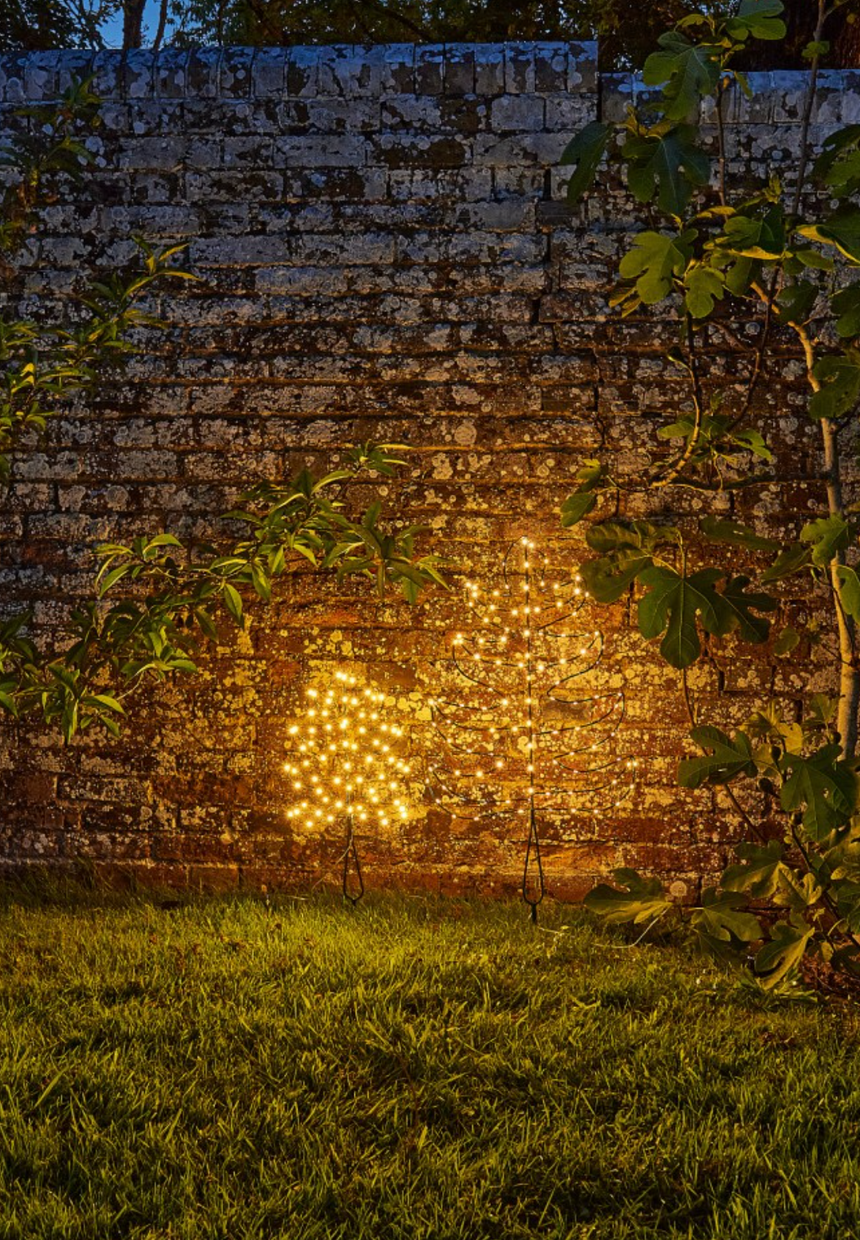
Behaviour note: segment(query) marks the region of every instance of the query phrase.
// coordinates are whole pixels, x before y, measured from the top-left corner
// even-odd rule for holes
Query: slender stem
[[[792,216],[797,217],[801,207],[805,176],[809,159],[809,132],[820,64],[820,57],[817,51],[811,59],[810,75],[801,122],[800,141],[800,151],[797,172],[797,178],[792,206]],[[818,14],[813,40],[816,45],[823,41],[824,26],[826,15],[826,0],[818,0]]]
[[[160,49],[165,34],[168,12],[168,0],[161,0],[157,30],[153,44],[153,51],[156,52]]]
[[[725,206],[727,202],[726,177],[726,161],[725,124],[723,109],[723,104],[726,85],[726,78],[721,76],[717,87],[716,98],[716,113],[718,149],[719,196],[721,205]]]
[[[694,412],[694,424],[684,450],[667,469],[665,473],[658,474],[648,482],[650,489],[659,489],[671,485],[692,456],[701,434],[704,414],[704,397],[697,362],[695,337],[692,317],[688,312],[685,317],[685,327],[688,351],[688,361],[687,368],[692,384],[692,396]]]

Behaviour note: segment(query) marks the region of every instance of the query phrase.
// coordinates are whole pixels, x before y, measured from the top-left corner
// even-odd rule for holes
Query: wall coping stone
[[[63,50],[0,54],[0,108],[56,101],[74,78],[93,74],[95,90],[106,103],[208,100],[369,99],[397,95],[435,96],[572,95],[594,100],[594,114],[606,120],[622,120],[629,104],[641,104],[659,92],[643,85],[640,74],[598,72],[598,42],[510,42],[502,43],[331,45],[250,48],[239,47],[118,51]],[[736,86],[729,87],[725,120],[730,124],[796,124],[799,119],[809,71],[751,72],[754,99],[747,101]],[[814,120],[834,125],[860,122],[860,69],[821,71]],[[712,106],[705,104],[701,120],[712,120]]]

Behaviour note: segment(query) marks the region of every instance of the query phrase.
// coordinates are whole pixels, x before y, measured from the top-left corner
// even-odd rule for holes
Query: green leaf
[[[770,41],[785,39],[787,32],[785,22],[781,20],[780,15],[784,10],[782,0],[742,0],[737,13],[726,22],[726,30],[732,37],[742,42],[750,37]]]
[[[738,256],[735,260],[726,267],[724,273],[725,286],[727,291],[736,296],[748,296],[752,284],[758,277],[762,266],[760,261]]]
[[[601,122],[590,122],[568,143],[560,159],[561,165],[573,165],[574,170],[567,184],[567,199],[569,203],[576,204],[593,184],[600,162],[604,155],[612,127]]]
[[[402,576],[399,582],[400,587],[405,599],[410,605],[414,605],[417,601],[420,593],[421,586],[410,578]]]
[[[171,670],[179,671],[191,674],[196,673],[198,669],[196,664],[191,660],[184,656],[175,656],[169,660],[169,666]]]
[[[833,419],[852,412],[860,399],[860,352],[852,348],[846,348],[844,353],[839,355],[826,355],[818,359],[813,366],[813,375],[821,384],[820,390],[814,393],[810,399],[809,412],[811,417]]]
[[[595,507],[597,500],[597,495],[592,492],[578,492],[569,496],[561,506],[561,523],[563,527],[568,528],[574,526],[580,521]]]
[[[753,776],[756,772],[750,740],[744,732],[738,731],[733,738],[712,725],[703,725],[692,730],[691,737],[701,748],[711,751],[703,756],[685,759],[679,763],[678,780],[682,787],[696,789],[705,784],[726,784],[741,774]]]
[[[225,604],[229,613],[240,627],[243,627],[243,605],[241,596],[235,588],[228,582],[224,582],[224,598]]]
[[[99,597],[103,597],[113,586],[130,572],[133,566],[130,562],[119,566],[107,572],[101,579],[99,583]]]
[[[14,697],[4,691],[0,691],[0,707],[15,717],[19,716],[19,707]]]
[[[595,601],[601,604],[610,604],[620,599],[633,583],[640,572],[653,563],[651,556],[635,550],[630,549],[583,563],[580,568],[580,573],[587,591]]]
[[[769,899],[778,888],[780,875],[783,868],[784,846],[779,840],[773,840],[763,845],[742,841],[737,847],[736,852],[741,859],[739,863],[727,867],[721,878],[721,887],[727,891],[746,892],[753,899]]]
[[[376,499],[370,505],[363,516],[362,523],[366,529],[371,530],[376,528],[382,508],[382,500]]]
[[[824,140],[821,153],[814,163],[814,174],[822,179],[836,197],[845,197],[854,194],[860,186],[860,125],[854,124],[831,133]]]
[[[147,548],[149,549],[166,546],[181,548],[183,545],[178,538],[169,533],[160,533],[147,542]]]
[[[759,616],[753,615],[753,609],[757,611],[774,611],[777,606],[777,600],[769,595],[761,593],[747,593],[746,589],[750,579],[742,574],[729,579],[720,596],[724,605],[720,618],[719,637],[738,630],[743,639],[752,643],[761,643],[767,640],[770,629],[770,622]]]
[[[657,39],[661,50],[653,53],[647,58],[642,71],[643,82],[647,85],[662,85],[665,103],[664,114],[669,120],[683,120],[697,110],[701,98],[713,94],[719,80],[720,71],[719,48],[693,44],[677,30],[664,33]]]
[[[733,943],[744,944],[762,938],[762,930],[757,918],[741,908],[745,900],[743,895],[732,892],[718,892],[711,886],[702,892],[702,906],[692,911],[690,917],[691,927],[697,935],[701,947],[721,960],[732,959],[733,953],[729,950]]]
[[[834,270],[835,262],[831,257],[824,255],[815,248],[793,248],[792,257],[803,266],[817,270],[828,271]]]
[[[762,574],[761,579],[764,584],[783,579],[805,569],[809,568],[811,564],[811,549],[799,543],[781,551],[772,565]]]
[[[730,440],[748,451],[761,460],[773,461],[773,453],[762,438],[761,434],[751,428],[747,428],[743,430],[737,430]]]
[[[767,989],[772,988],[798,966],[814,933],[813,927],[795,914],[789,922],[778,922],[770,929],[770,940],[761,947],[755,956],[755,971],[761,976],[762,984]]]
[[[561,524],[567,528],[576,524],[595,507],[597,497],[596,492],[603,480],[606,472],[603,464],[597,460],[586,460],[577,471],[575,478],[578,484],[577,490],[571,494],[561,507]]]
[[[817,286],[806,280],[800,280],[793,284],[786,285],[779,293],[776,299],[776,318],[779,323],[802,325],[808,321],[813,311],[818,294]]]
[[[671,526],[661,526],[645,521],[626,521],[616,520],[601,522],[590,526],[586,534],[586,542],[592,550],[603,553],[616,551],[639,550],[649,552],[653,550],[661,543],[676,543],[678,539],[678,530]]]
[[[699,656],[700,648],[696,619],[701,616],[703,627],[710,633],[719,633],[723,614],[720,597],[714,589],[715,584],[723,575],[722,570],[711,568],[701,569],[686,578],[670,568],[651,566],[640,573],[640,582],[649,589],[639,602],[638,619],[640,631],[647,640],[664,634],[660,647],[661,654],[671,666],[679,669],[689,666]]]
[[[791,908],[799,912],[816,905],[823,895],[823,888],[812,873],[801,873],[786,866],[780,872],[778,889],[774,896],[774,903],[778,906]]]
[[[672,901],[667,897],[659,880],[643,878],[637,871],[627,868],[619,868],[612,871],[614,880],[620,885],[621,889],[611,887],[607,884],[600,884],[585,896],[583,903],[589,911],[602,917],[610,924],[632,923],[637,924],[660,917],[673,906]]]
[[[658,125],[649,130],[633,129],[629,131],[621,154],[627,163],[627,183],[630,191],[640,203],[652,202],[656,192],[659,209],[675,217],[680,217],[690,202],[694,188],[708,184],[710,169],[709,157],[694,144],[695,129],[684,124],[670,129],[663,125]]]
[[[842,607],[845,613],[856,620],[860,620],[860,578],[854,569],[848,566],[838,565],[835,571],[839,584],[839,596]]]
[[[84,700],[89,704],[92,700],[107,709],[117,713],[124,714],[124,708],[119,700],[111,695],[103,694],[95,694]]]
[[[786,242],[785,221],[782,210],[774,204],[760,217],[737,214],[728,218],[725,223],[723,233],[715,242],[717,248],[740,257],[773,262],[781,258],[785,251]]]
[[[820,224],[800,226],[797,231],[804,236],[834,247],[854,264],[860,263],[860,210],[850,204],[844,204]]]
[[[204,607],[200,606],[194,609],[194,615],[197,622],[204,635],[211,641],[217,641],[218,635],[215,625],[208,611]]]
[[[251,579],[254,590],[260,598],[267,602],[271,599],[272,583],[267,571],[258,563],[251,563]]]
[[[800,642],[800,637],[796,630],[790,626],[783,629],[773,645],[773,654],[778,657],[782,657],[790,653],[797,648]]]
[[[853,527],[839,514],[834,514],[824,518],[820,518],[803,525],[800,535],[801,543],[810,545],[811,560],[816,567],[828,566],[838,553],[849,547],[854,535]]]
[[[712,314],[716,301],[722,299],[725,290],[723,276],[714,268],[701,264],[695,264],[687,269],[685,276],[685,306],[694,319],[704,319]]]
[[[856,777],[850,766],[841,757],[841,748],[837,742],[823,747],[808,757],[795,753],[786,753],[780,756],[778,765],[786,778],[779,795],[782,808],[789,813],[803,811],[803,826],[811,839],[818,842],[823,840],[833,831],[845,827],[856,806]]]
[[[836,318],[836,332],[843,338],[854,338],[860,335],[860,283],[840,290],[831,297],[831,306]]]
[[[48,665],[48,670],[54,678],[68,690],[73,693],[77,692],[77,678],[75,673],[60,663],[52,663]]]
[[[697,235],[694,229],[678,235],[665,234],[647,230],[636,235],[632,249],[623,256],[619,265],[619,273],[623,279],[633,281],[638,296],[645,305],[652,305],[666,298],[673,289],[675,280],[681,281],[692,255],[691,243]]]
[[[758,534],[752,529],[738,522],[713,516],[707,516],[699,520],[700,529],[707,539],[711,541],[744,547],[751,550],[776,551],[780,545],[777,541]]]

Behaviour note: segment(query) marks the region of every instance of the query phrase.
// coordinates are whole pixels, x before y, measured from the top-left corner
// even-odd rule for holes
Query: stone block
[[[535,66],[535,44],[528,42],[510,42],[505,45],[505,91],[510,94],[533,93],[536,89]]]
[[[526,131],[531,132],[543,130],[545,117],[545,102],[542,96],[522,94],[518,95],[506,94],[494,100],[490,110],[490,129],[495,134]]]
[[[382,95],[393,94],[409,94],[415,90],[415,44],[387,44],[382,47],[382,65],[380,79],[380,90]]]
[[[134,49],[125,53],[123,60],[123,90],[127,99],[151,98],[154,90],[154,77],[157,54],[148,49]]]
[[[471,95],[475,92],[476,70],[476,45],[462,44],[455,44],[446,47],[444,57],[444,74],[443,87],[445,95]]]
[[[415,48],[415,89],[418,94],[435,95],[442,94],[444,90],[445,72],[445,45],[419,44]]]
[[[90,70],[93,78],[92,83],[92,89],[102,100],[116,100],[122,97],[124,93],[123,57],[121,52],[110,50],[103,50],[95,53],[92,59]]]
[[[32,102],[42,102],[54,100],[59,96],[59,70],[63,53],[55,51],[31,52],[27,57],[24,76],[25,94],[27,99]]]
[[[265,47],[257,49],[252,69],[251,97],[255,99],[275,98],[280,99],[285,95],[287,80],[287,69],[289,61],[289,48]]]
[[[568,78],[569,48],[567,44],[556,42],[538,42],[534,45],[535,89],[541,93],[555,93],[568,90]]]
[[[188,84],[186,93],[188,98],[206,100],[217,98],[220,93],[220,65],[222,54],[221,48],[193,48],[190,53],[187,65]]]
[[[160,51],[156,61],[154,75],[154,87],[156,95],[160,98],[171,99],[181,99],[185,97],[189,82],[189,64],[191,52],[178,48],[167,48]]]
[[[287,95],[291,97],[304,98],[316,96],[319,92],[319,75],[320,49],[316,47],[295,46],[290,49],[290,56],[287,69]]]
[[[219,69],[219,96],[229,98],[250,98],[252,79],[252,70],[256,49],[245,47],[225,47],[222,51]]]
[[[475,92],[480,96],[492,96],[503,93],[505,89],[505,44],[477,44],[475,48]]]
[[[367,162],[367,142],[363,137],[349,135],[334,137],[320,135],[276,138],[274,144],[273,168],[336,168],[361,166]]]

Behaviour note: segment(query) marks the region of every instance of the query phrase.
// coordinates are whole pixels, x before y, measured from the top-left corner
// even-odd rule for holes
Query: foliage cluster
[[[806,50],[812,72],[800,133],[801,151],[792,185],[773,175],[759,187],[730,183],[724,110],[731,91],[752,92],[735,59],[755,40],[779,40],[785,33],[780,0],[744,0],[728,19],[691,15],[659,39],[660,49],[647,59],[642,76],[657,96],[618,124],[592,123],[571,141],[564,158],[573,168],[568,194],[574,203],[588,192],[605,156],[620,172],[645,224],[621,259],[612,303],[624,316],[657,314],[677,320],[677,341],[666,357],[666,371],[685,376],[687,407],[656,431],[660,445],[646,477],[624,477],[606,460],[585,461],[561,516],[568,529],[591,516],[585,535],[592,556],[580,569],[592,598],[604,605],[634,592],[640,634],[682,675],[694,741],[704,755],[681,762],[678,779],[685,788],[724,788],[750,835],[733,864],[689,915],[702,944],[720,958],[754,953],[757,974],[772,988],[792,975],[805,951],[860,971],[860,833],[856,750],[860,657],[856,628],[860,615],[860,521],[843,493],[845,444],[854,432],[860,387],[860,288],[849,278],[860,266],[860,125],[831,133],[817,159],[810,152],[809,131],[828,7],[820,0],[816,36]],[[784,626],[771,647],[775,658],[816,645],[832,657],[839,698],[812,697],[795,718],[764,702],[746,725],[730,734],[699,718],[685,675],[695,662],[719,663],[722,638],[766,643],[781,605],[780,582],[798,583],[832,615],[832,625]],[[776,346],[793,337],[807,377],[809,418],[822,442],[813,473],[788,476],[776,463],[762,388],[780,359]],[[812,520],[797,520],[794,537],[780,538],[735,518],[736,497],[796,481],[812,482],[822,509]],[[588,899],[589,906],[617,921],[659,918],[672,907],[660,884],[625,870],[617,874],[624,891],[600,886]],[[757,318],[757,338],[745,361],[746,382],[729,385],[712,370],[710,341],[734,316]],[[670,506],[686,490],[711,509],[696,521],[620,520],[626,497],[642,493]],[[700,121],[706,113],[717,136],[714,159]],[[770,906],[761,915],[742,910],[752,901]],[[745,787],[746,809],[734,792]]]
[[[411,603],[428,583],[442,584],[436,557],[416,552],[417,527],[385,523],[378,498],[361,514],[349,514],[350,483],[390,477],[403,462],[399,445],[364,444],[348,452],[341,466],[318,476],[305,467],[293,478],[258,481],[244,489],[238,507],[223,515],[224,536],[219,545],[188,544],[169,531],[142,534],[129,545],[109,544],[99,549],[93,597],[77,606],[64,633],[36,641],[30,614],[13,614],[7,602],[0,625],[0,708],[16,716],[32,713],[59,725],[66,740],[95,722],[117,735],[126,697],[144,682],[195,671],[199,643],[216,641],[221,618],[245,625],[245,597],[269,601],[275,588],[301,568],[362,575],[372,580],[380,597],[394,584]],[[77,294],[75,309],[55,324],[16,318],[11,304],[0,315],[0,479],[8,479],[16,456],[27,451],[71,398],[92,402],[99,388],[133,350],[129,337],[135,326],[159,324],[146,307],[148,298],[168,281],[194,279],[176,265],[182,247],[155,250],[138,238],[141,261],[132,272],[115,274],[107,283],[91,281]],[[16,140],[5,159],[19,174],[2,202],[0,242],[8,269],[15,251],[26,238],[39,243],[39,205],[54,194],[63,177],[82,178],[91,162],[83,139],[98,119],[98,100],[84,82],[71,88],[59,107],[26,110],[33,125]]]
[[[599,40],[601,66],[606,69],[640,67],[659,33],[691,13],[729,14],[736,0],[651,0],[644,6],[633,0],[148,0],[0,0],[0,50],[33,50],[58,47],[101,47],[107,22],[122,25],[123,47],[219,45],[268,46],[327,43],[494,42],[509,40]],[[815,18],[808,0],[787,0],[788,32],[769,48],[766,67],[797,67],[801,50],[811,35]],[[833,42],[838,64],[858,64],[858,31],[852,14],[846,10],[832,14],[824,33]]]

